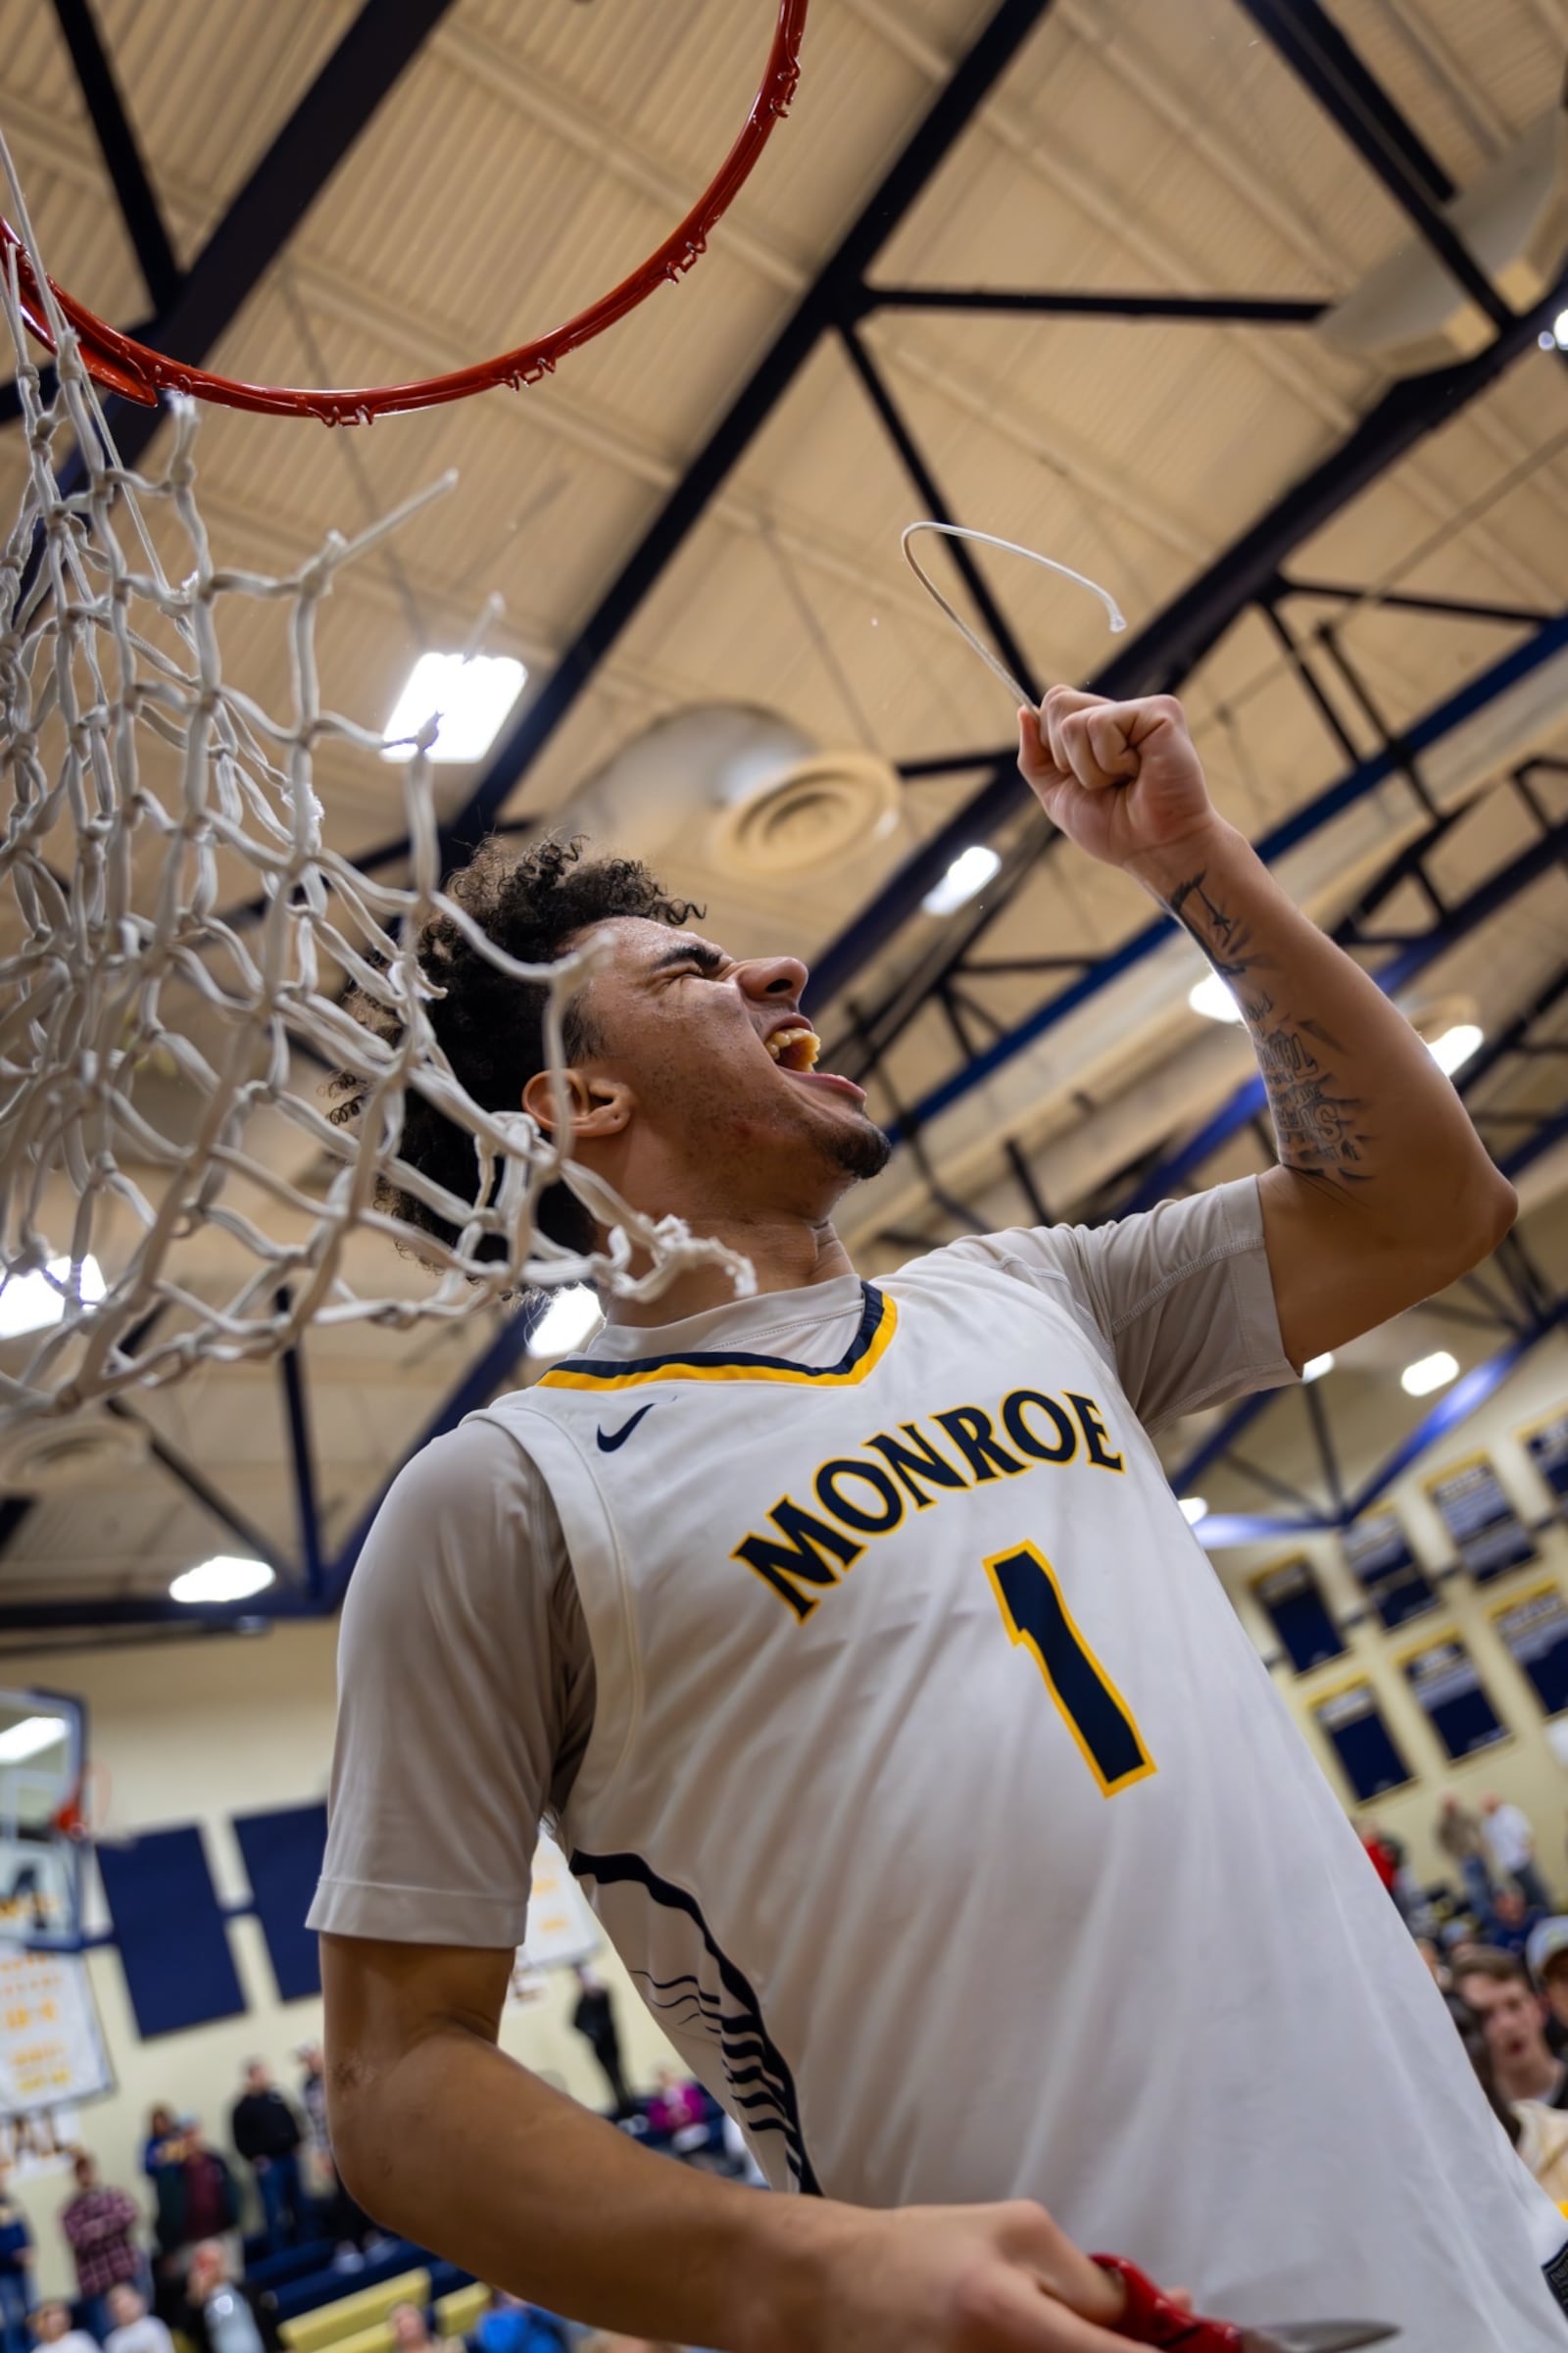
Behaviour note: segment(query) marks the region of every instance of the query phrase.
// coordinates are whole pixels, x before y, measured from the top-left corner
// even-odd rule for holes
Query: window
[[[1399,1661],[1414,1697],[1428,1716],[1449,1759],[1460,1759],[1508,1737],[1506,1727],[1498,1720],[1466,1646],[1453,1633],[1439,1635]]]
[[[1313,1702],[1312,1716],[1335,1750],[1356,1800],[1363,1803],[1406,1783],[1413,1777],[1386,1725],[1370,1683],[1362,1679]]]
[[[1298,1674],[1342,1654],[1347,1647],[1319,1589],[1314,1568],[1306,1556],[1297,1556],[1261,1572],[1251,1580],[1252,1589],[1290,1661]]]

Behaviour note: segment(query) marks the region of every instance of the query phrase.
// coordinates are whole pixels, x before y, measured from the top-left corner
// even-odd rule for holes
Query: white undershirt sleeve
[[[1098,1227],[1047,1227],[1003,1232],[951,1245],[954,1255],[981,1252],[1026,1281],[1052,1287],[1113,1360],[1119,1380],[1140,1420],[1152,1432],[1185,1414],[1296,1379],[1296,1370],[1284,1352],[1263,1237],[1261,1204],[1255,1178],[1246,1178]]]
[[[381,1507],[352,1581],[339,1637],[339,1712],[323,1874],[310,1919],[318,1931],[355,1936],[497,1948],[516,1946],[523,1937],[537,1825],[559,1798],[562,1759],[580,1755],[585,1706],[591,1719],[591,1661],[562,1622],[576,1609],[562,1534],[544,1480],[509,1432],[474,1418],[421,1451],[398,1476]]]

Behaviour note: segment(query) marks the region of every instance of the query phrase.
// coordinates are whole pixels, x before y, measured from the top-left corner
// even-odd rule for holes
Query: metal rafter
[[[457,861],[489,830],[509,796],[574,709],[598,668],[705,515],[708,507],[828,333],[858,299],[867,270],[877,259],[1020,50],[1049,12],[1054,0],[999,0],[999,5],[792,313],[616,575],[564,650],[550,676],[499,746],[468,801],[441,832],[441,852],[447,864]]]
[[[172,305],[181,286],[182,273],[89,0],[53,0],[56,13],[140,270],[149,300],[158,313]]]

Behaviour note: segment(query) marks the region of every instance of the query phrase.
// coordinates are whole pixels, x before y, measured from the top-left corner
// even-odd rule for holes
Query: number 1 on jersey
[[[1108,1797],[1156,1772],[1132,1714],[1073,1622],[1051,1563],[1033,1544],[1025,1544],[983,1562],[1012,1642],[1026,1645],[1033,1653],[1048,1688],[1102,1793]]]

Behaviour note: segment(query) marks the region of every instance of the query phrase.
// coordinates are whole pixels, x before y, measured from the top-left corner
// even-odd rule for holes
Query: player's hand
[[[986,2206],[908,2208],[884,2213],[842,2206],[816,2209],[826,2229],[810,2234],[815,2243],[768,2279],[765,2268],[758,2275],[750,2315],[740,2333],[741,2353],[1124,2353],[1126,2340],[1109,2332],[1125,2303],[1122,2284],[1083,2254],[1040,2206],[1023,2201]]]
[[[1059,685],[1049,690],[1039,711],[1020,711],[1020,770],[1049,816],[1072,841],[1096,858],[1137,873],[1157,888],[1171,855],[1196,847],[1220,824],[1179,702],[1165,695],[1119,703]]]

